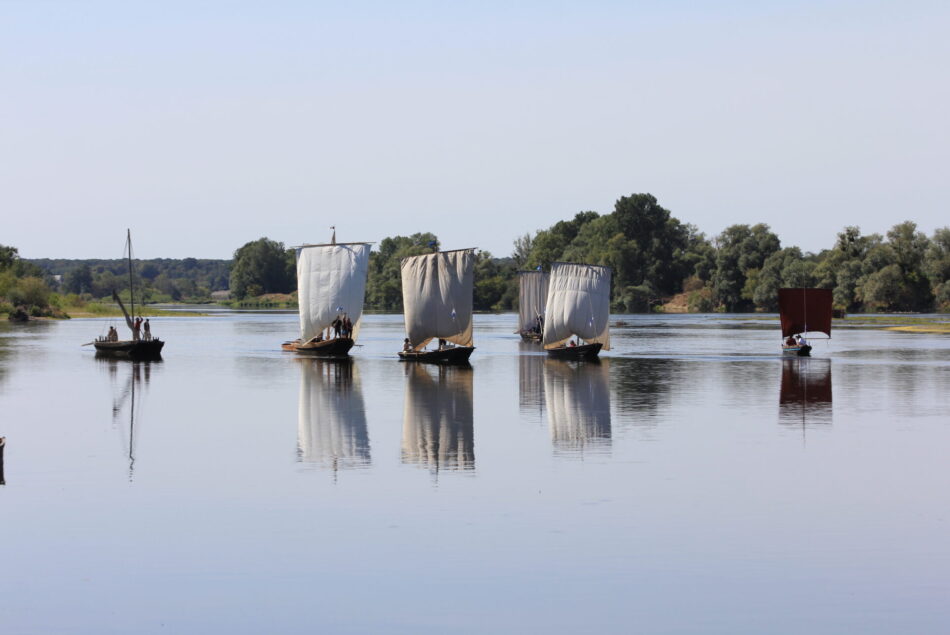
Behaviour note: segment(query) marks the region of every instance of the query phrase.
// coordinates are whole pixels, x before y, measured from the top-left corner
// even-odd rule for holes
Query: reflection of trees
[[[781,423],[799,424],[812,423],[832,423],[832,389],[831,360],[816,358],[783,359],[780,395],[779,419]]]
[[[137,411],[141,406],[142,388],[149,386],[153,365],[158,369],[160,362],[141,362],[96,356],[97,363],[106,368],[113,387],[112,419],[113,425],[119,429],[123,452],[127,455],[129,463],[129,481],[133,478],[137,441],[136,418]],[[122,422],[125,418],[122,413],[128,411],[128,431]]]
[[[307,463],[318,463],[335,470],[368,466],[371,462],[367,423],[358,370],[353,360],[326,360],[302,357],[297,359],[301,368],[301,379],[298,418],[298,456],[300,461]]]
[[[609,449],[611,441],[610,397],[608,380],[610,360],[578,363],[548,359],[543,364],[544,384],[544,395],[552,439],[556,449],[574,451]]]
[[[610,358],[613,380],[613,395],[616,407],[622,412],[652,414],[662,406],[669,402],[671,389],[684,373],[689,363],[681,360],[645,358],[623,358],[616,357]]]
[[[455,366],[432,366],[408,362],[405,366],[407,378],[402,444],[402,461],[427,467],[434,472],[445,470],[474,469],[473,414],[473,371],[471,367]]]

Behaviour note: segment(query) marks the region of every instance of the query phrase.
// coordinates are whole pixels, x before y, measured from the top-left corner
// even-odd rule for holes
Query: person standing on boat
[[[352,337],[352,321],[348,317],[348,316],[345,312],[343,315],[343,323],[342,327],[343,329],[343,333],[345,337]]]
[[[135,320],[133,327],[133,341],[139,341],[141,336],[141,330],[142,318],[138,316]]]
[[[152,340],[150,329],[149,319],[145,319],[143,328],[144,332],[144,338],[147,342]]]
[[[341,333],[342,325],[343,323],[341,319],[338,315],[331,324],[332,328],[333,328],[334,338],[339,338]]]

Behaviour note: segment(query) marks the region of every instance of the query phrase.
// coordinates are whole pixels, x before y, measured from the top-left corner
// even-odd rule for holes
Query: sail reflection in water
[[[160,361],[131,361],[96,355],[97,362],[104,365],[107,369],[114,392],[112,407],[112,425],[119,430],[123,452],[128,458],[129,481],[133,481],[137,444],[140,431],[136,426],[136,418],[141,407],[143,396],[143,383],[146,388],[150,382],[153,365],[157,368],[161,363]],[[124,425],[127,411],[128,426]],[[139,429],[142,424],[139,419]]]
[[[301,462],[317,464],[334,469],[369,467],[371,460],[367,423],[358,370],[353,360],[329,360],[302,358],[297,360],[301,368],[301,378],[298,419],[298,458]]]
[[[473,434],[473,369],[468,366],[442,366],[432,367],[415,364],[405,365],[407,380],[402,441],[402,461],[427,467],[434,472],[441,470],[472,470],[475,466]]]
[[[524,342],[519,342],[518,368],[519,372],[519,406],[522,414],[541,414],[544,399],[543,376],[543,366],[547,356],[539,348],[536,343]]]
[[[803,357],[783,360],[780,400],[779,419],[781,423],[799,424],[812,423],[832,423],[832,380],[830,359]]]
[[[556,450],[574,453],[609,451],[611,446],[611,428],[609,382],[609,360],[578,362],[549,359],[544,362],[544,395],[552,439]]]

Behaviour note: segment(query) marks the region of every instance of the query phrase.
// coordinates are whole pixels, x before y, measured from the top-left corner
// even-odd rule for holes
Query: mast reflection
[[[134,478],[137,433],[135,420],[137,411],[141,406],[141,400],[143,396],[143,384],[146,388],[151,381],[152,365],[162,363],[157,361],[135,361],[96,356],[98,363],[105,365],[114,388],[112,407],[112,418],[113,426],[119,429],[121,434],[123,451],[128,458],[130,483]],[[125,381],[120,380],[120,368],[129,368]],[[128,410],[128,428],[122,425],[123,413]]]
[[[404,365],[407,376],[407,383],[402,440],[402,462],[426,467],[433,473],[443,470],[473,470],[475,466],[473,434],[473,369],[469,366],[432,366],[409,363]]]
[[[574,362],[546,359],[544,363],[544,395],[552,440],[556,451],[582,454],[586,451],[600,452],[609,451],[611,446],[611,426],[609,380],[609,360]]]
[[[328,360],[301,357],[297,359],[301,368],[301,379],[298,416],[298,458],[300,462],[318,464],[333,470],[368,467],[371,462],[371,458],[366,415],[358,370],[353,360]]]
[[[5,444],[6,440],[5,437],[0,437],[0,485],[5,485],[4,468],[4,454]]]
[[[792,424],[818,423],[827,424],[832,422],[832,379],[830,359],[803,357],[783,360],[779,405],[779,423]]]

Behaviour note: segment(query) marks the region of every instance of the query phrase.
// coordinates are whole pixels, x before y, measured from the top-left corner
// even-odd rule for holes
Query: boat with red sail
[[[823,333],[831,337],[833,291],[829,289],[807,288],[783,288],[778,290],[778,299],[782,336],[782,349],[784,354],[802,356],[809,356],[812,349],[806,338],[808,333]]]

